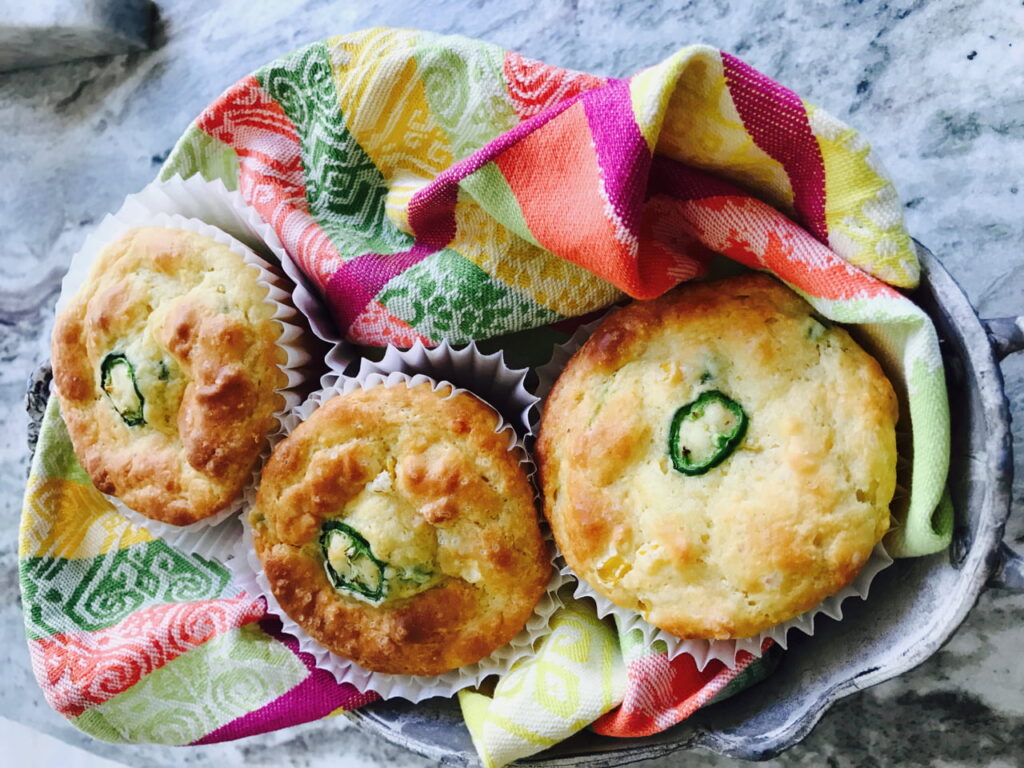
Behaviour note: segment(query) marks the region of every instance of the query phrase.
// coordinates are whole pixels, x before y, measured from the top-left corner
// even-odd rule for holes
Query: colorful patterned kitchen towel
[[[24,504],[19,544],[20,575],[29,650],[35,674],[49,704],[81,729],[104,741],[182,745],[234,739],[324,717],[378,699],[336,682],[331,674],[315,667],[314,663],[265,611],[265,602],[240,595],[222,564],[178,551],[122,518],[92,484],[72,453],[55,398],[51,398],[33,462]]]
[[[619,627],[618,642],[627,669],[628,685],[620,705],[595,721],[590,727],[599,734],[620,737],[640,737],[653,735],[681,722],[702,707],[719,702],[767,677],[778,666],[779,654],[771,639],[765,639],[759,658],[746,651],[740,651],[734,665],[728,666],[718,660],[712,660],[701,670],[691,655],[685,653],[669,659],[665,642],[657,640],[648,646],[639,629],[624,631]]]
[[[933,516],[944,484],[948,452],[948,413],[936,335],[926,316],[892,287],[913,287],[919,270],[891,184],[878,172],[869,148],[855,132],[725,53],[693,46],[626,80],[565,71],[480,42],[413,31],[377,29],[316,43],[269,64],[229,89],[196,120],[179,142],[160,174],[220,178],[262,214],[323,296],[346,336],[363,344],[478,340],[563,321],[627,296],[646,297],[705,272],[712,252],[773,272],[806,296],[823,315],[859,326],[908,400],[914,447],[911,488],[887,547],[904,557],[938,550],[949,542],[949,511]],[[220,563],[177,551],[123,520],[95,490],[77,462],[54,400],[46,414],[25,497],[20,543],[20,571],[27,634],[36,675],[51,704],[81,728],[106,740],[187,744],[236,738],[348,710],[371,700],[314,667],[258,601],[241,595]],[[618,639],[628,669],[611,699],[564,706],[561,727],[545,731],[543,739],[565,737],[605,711],[595,728],[620,735],[661,727],[705,703],[727,673],[710,668],[711,679],[661,658],[658,648],[632,650],[628,637]],[[595,665],[610,644],[584,602],[557,618],[567,628],[589,627],[590,639],[568,642],[572,664]],[[499,715],[515,685],[506,681],[485,708]],[[661,690],[664,669],[686,684]],[[486,735],[477,741],[484,755],[500,749]]]
[[[485,768],[497,768],[550,747],[573,735],[622,702],[628,686],[627,672],[615,632],[611,626],[597,617],[590,601],[569,600],[552,621],[552,632],[540,642],[535,656],[524,659],[498,681],[492,695],[470,690],[459,692],[459,699],[466,724]]]
[[[625,80],[562,70],[479,41],[410,30],[373,29],[308,46],[257,71],[230,88],[197,119],[169,156],[160,177],[202,175],[238,189],[274,228],[290,254],[320,290],[344,334],[357,343],[375,345],[483,339],[552,323],[606,306],[624,295],[646,299],[705,272],[710,254],[720,252],[750,267],[771,271],[802,293],[826,317],[860,326],[901,390],[908,393],[914,446],[911,486],[886,545],[896,557],[926,554],[947,547],[951,533],[949,509],[939,505],[948,467],[948,409],[937,337],[925,313],[893,288],[916,286],[920,269],[891,183],[880,173],[869,147],[852,129],[723,51],[694,45]]]
[[[743,651],[732,668],[714,659],[701,671],[688,653],[669,660],[665,643],[658,640],[648,647],[640,630],[625,631],[597,618],[589,600],[567,599],[565,608],[552,620],[553,633],[541,640],[535,656],[520,661],[509,674],[500,679],[490,694],[468,689],[458,695],[464,718],[484,768],[497,768],[545,750],[589,726],[597,734],[626,738],[648,736],[674,726],[703,706],[718,702],[762,680],[778,665],[778,654],[769,651],[773,641],[767,639],[760,658]]]

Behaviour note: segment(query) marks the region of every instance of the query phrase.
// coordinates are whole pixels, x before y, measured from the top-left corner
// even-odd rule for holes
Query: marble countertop
[[[687,42],[706,42],[731,52],[862,130],[882,157],[904,201],[909,230],[945,263],[984,317],[1024,312],[1024,5],[1016,0],[850,2],[605,2],[601,0],[491,0],[426,2],[255,0],[162,0],[154,50],[0,75],[0,163],[6,183],[0,187],[0,399],[0,525],[0,676],[7,681],[0,714],[115,761],[136,765],[261,766],[367,765],[420,766],[428,762],[354,729],[340,718],[226,745],[183,749],[106,745],[79,733],[48,708],[32,677],[21,622],[16,563],[16,532],[28,460],[22,403],[26,376],[45,353],[61,276],[85,234],[103,215],[152,179],[176,139],[194,116],[226,87],[264,62],[316,38],[376,25],[408,26],[476,36],[562,66],[622,76],[657,61]],[[1024,737],[1024,596],[988,591],[954,638],[925,664],[909,673],[838,703],[802,744],[767,764],[779,766],[878,764],[965,766],[1018,766]],[[1017,477],[1008,541],[1024,546],[1024,365],[1024,354],[1004,363],[1008,397],[1019,421],[1014,431]],[[696,752],[685,758],[689,766],[730,766],[737,761]],[[649,763],[675,765],[679,757]]]

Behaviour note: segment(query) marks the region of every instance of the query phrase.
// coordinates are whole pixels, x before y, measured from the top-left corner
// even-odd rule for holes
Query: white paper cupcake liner
[[[377,373],[403,372],[410,375],[423,374],[468,390],[496,410],[505,422],[512,425],[519,437],[524,438],[530,431],[533,413],[540,399],[528,390],[525,382],[530,369],[512,369],[505,364],[503,354],[499,351],[489,354],[481,353],[473,342],[458,350],[445,341],[433,348],[426,348],[418,339],[410,349],[402,350],[388,346],[382,359],[377,362],[364,358],[353,377],[358,378]],[[336,368],[331,372],[336,380],[341,377],[341,371]]]
[[[735,666],[739,654],[746,652],[760,658],[764,641],[769,638],[782,649],[788,648],[788,631],[796,630],[810,636],[814,634],[815,618],[822,614],[837,620],[843,619],[842,602],[851,597],[867,598],[870,585],[876,575],[894,562],[879,542],[853,582],[839,592],[825,599],[814,608],[790,620],[772,627],[753,637],[731,640],[681,639],[649,623],[638,612],[618,606],[598,592],[567,565],[560,552],[556,558],[557,566],[564,577],[575,581],[574,598],[587,597],[593,599],[599,618],[613,617],[621,634],[639,629],[648,647],[658,640],[665,643],[669,660],[685,653],[691,655],[699,669],[703,670],[710,661],[717,660],[730,667]],[[536,436],[540,422],[541,409],[554,384],[571,357],[586,341],[609,314],[620,309],[616,307],[596,320],[579,327],[569,340],[555,348],[549,362],[535,369],[538,379],[536,394],[541,402],[531,423],[531,436]]]
[[[729,640],[681,639],[651,624],[636,612],[616,605],[595,590],[566,565],[563,557],[558,559],[561,575],[575,580],[574,598],[589,597],[594,601],[598,616],[602,618],[612,616],[621,634],[637,629],[642,633],[645,645],[650,646],[656,641],[662,641],[666,644],[668,658],[672,659],[684,653],[692,656],[698,668],[702,671],[711,660],[718,660],[730,667],[734,667],[741,653],[746,652],[756,657],[761,657],[764,640],[771,638],[782,649],[787,649],[789,630],[796,630],[810,636],[814,635],[815,619],[821,614],[836,620],[843,618],[842,602],[851,597],[867,599],[871,582],[877,574],[894,562],[879,542],[853,582],[838,593],[827,598],[814,608],[790,620],[772,627],[750,638]]]
[[[196,232],[227,246],[258,272],[257,282],[268,290],[266,300],[275,306],[273,318],[283,329],[276,344],[285,352],[286,361],[278,367],[288,377],[285,386],[275,391],[284,399],[284,406],[274,414],[279,425],[284,414],[296,406],[301,399],[295,390],[305,382],[304,366],[309,362],[309,355],[297,342],[304,332],[294,322],[297,318],[285,281],[273,271],[271,265],[234,237],[205,221],[185,217],[174,211],[181,208],[167,203],[166,187],[175,185],[151,185],[141,192],[130,196],[116,213],[107,215],[86,239],[81,249],[73,256],[69,269],[62,282],[62,292],[57,304],[57,312],[61,311],[86,280],[93,262],[103,249],[132,229],[143,226],[171,227]],[[240,527],[234,518],[245,503],[244,491],[232,503],[216,514],[186,526],[177,526],[150,519],[132,510],[116,497],[106,494],[107,498],[126,519],[176,548],[208,557],[225,557],[241,533]],[[269,452],[269,443],[261,456],[249,485],[257,483],[259,466]],[[219,206],[226,207],[228,203],[220,200]]]
[[[508,431],[508,449],[517,452],[528,474],[532,474],[532,465],[522,443],[529,414],[537,400],[524,386],[526,369],[515,371],[504,366],[500,353],[487,356],[478,353],[474,345],[458,350],[444,344],[435,349],[426,349],[420,345],[404,352],[389,347],[380,363],[364,360],[354,377],[338,376],[335,383],[314,393],[301,405],[285,417],[281,438],[288,434],[331,396],[376,386],[414,386],[428,381],[434,389],[451,386],[452,394],[467,392],[488,403],[487,396],[493,394],[499,405],[495,408],[496,432]],[[375,691],[385,698],[402,698],[414,702],[437,696],[449,697],[462,689],[479,685],[486,677],[506,673],[516,661],[533,653],[536,642],[550,632],[550,618],[562,604],[556,593],[566,580],[554,566],[548,586],[523,630],[510,642],[481,661],[435,676],[395,675],[369,671],[321,646],[284,612],[274,596],[253,545],[251,531],[247,520],[243,520],[244,533],[235,548],[235,556],[228,561],[237,585],[247,593],[267,599],[268,611],[280,617],[285,632],[296,637],[301,650],[312,655],[317,666],[332,673],[339,682],[350,683],[361,691]],[[516,415],[512,418],[523,426],[518,433],[497,409]],[[456,385],[474,382],[481,386],[471,388]],[[552,552],[554,548],[550,535],[546,537]]]

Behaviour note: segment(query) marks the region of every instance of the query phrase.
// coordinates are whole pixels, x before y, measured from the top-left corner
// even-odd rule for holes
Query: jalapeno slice
[[[336,590],[349,592],[354,596],[376,605],[385,599],[388,587],[385,575],[386,564],[375,557],[367,540],[356,530],[342,522],[333,520],[323,523],[319,542],[324,558],[324,567],[329,581]]]
[[[674,469],[686,475],[702,475],[723,462],[736,448],[744,437],[748,424],[748,417],[740,405],[719,391],[711,390],[704,392],[695,400],[676,410],[670,425],[668,450]]]
[[[108,354],[101,363],[101,387],[110,400],[114,409],[128,426],[140,426],[146,423],[143,414],[144,398],[138,387],[135,368],[124,354],[118,352]]]

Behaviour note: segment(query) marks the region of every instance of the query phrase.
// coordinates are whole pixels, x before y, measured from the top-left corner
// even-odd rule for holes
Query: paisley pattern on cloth
[[[834,321],[855,324],[906,399],[905,431],[914,444],[908,484],[885,547],[896,556],[923,555],[946,547],[951,533],[951,511],[940,503],[948,465],[949,415],[937,338],[928,317],[898,290],[916,286],[919,268],[895,192],[864,140],[852,129],[723,51],[694,45],[624,80],[564,70],[479,41],[409,30],[373,29],[315,43],[272,62],[231,87],[188,127],[160,172],[163,179],[200,175],[238,191],[270,225],[331,310],[341,333],[364,346],[492,339],[540,364],[574,319],[627,297],[647,298],[712,270],[715,253],[778,276]],[[180,552],[125,521],[93,487],[75,458],[55,400],[50,400],[25,493],[19,552],[26,629],[36,676],[52,706],[94,737],[113,741],[191,744],[238,738],[354,709],[374,699],[320,671],[259,600],[239,593],[221,563]],[[775,654],[699,670],[598,621],[589,602],[572,602],[555,618],[556,632],[491,693],[463,693],[463,710],[481,757],[489,766],[532,754],[590,724],[601,734],[631,736],[654,733],[768,673]],[[532,707],[551,715],[537,722],[520,717]]]
[[[295,639],[280,632],[280,622],[267,614],[263,598],[251,599],[234,588],[229,571],[219,562],[180,552],[125,520],[93,486],[73,454],[56,398],[50,397],[24,500],[19,545],[20,576],[29,651],[35,675],[49,704],[79,728],[104,741],[179,745],[236,739],[350,710],[380,697],[338,684],[330,673],[316,668],[312,657],[299,651]]]

